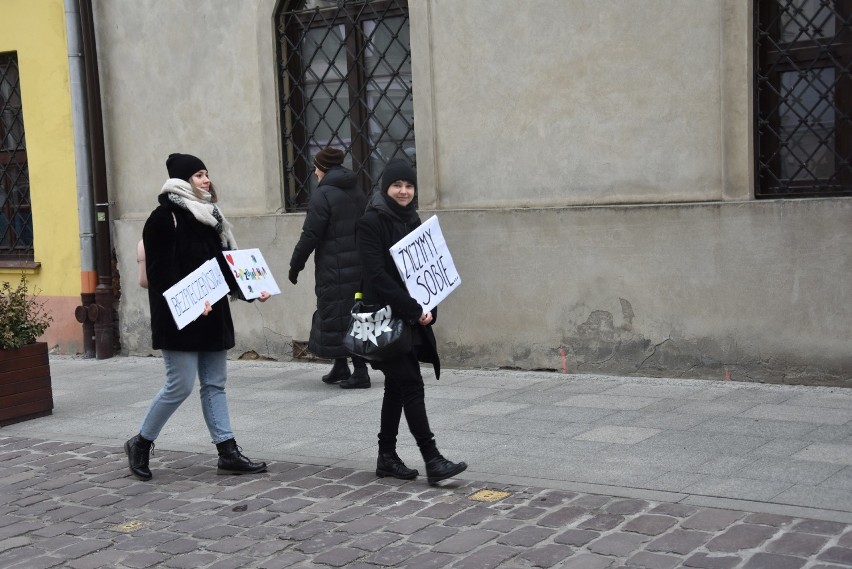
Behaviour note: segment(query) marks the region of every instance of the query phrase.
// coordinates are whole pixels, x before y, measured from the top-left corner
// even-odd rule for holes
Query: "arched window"
[[[755,26],[756,180],[756,197],[780,197],[852,195],[852,0],[755,0]]]
[[[346,151],[345,165],[355,171],[364,190],[369,193],[377,184],[385,164],[393,157],[406,157],[414,164],[415,156],[410,43],[407,0],[301,0],[281,3],[277,13],[280,113],[285,182],[285,202],[288,211],[304,209],[316,182],[311,157],[323,147],[332,146]]]

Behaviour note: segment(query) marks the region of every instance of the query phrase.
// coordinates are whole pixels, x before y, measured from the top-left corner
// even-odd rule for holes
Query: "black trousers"
[[[425,461],[439,455],[426,413],[424,384],[420,369],[420,364],[412,351],[407,356],[387,362],[382,362],[380,369],[385,377],[384,397],[382,402],[380,431],[378,435],[380,452],[395,451],[398,432],[402,413],[404,412],[409,429],[416,441]]]

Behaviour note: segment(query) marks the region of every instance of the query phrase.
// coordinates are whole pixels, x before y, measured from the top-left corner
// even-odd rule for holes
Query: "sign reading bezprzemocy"
[[[457,272],[440,227],[437,216],[433,216],[391,247],[390,252],[411,296],[417,300],[423,307],[424,312],[430,311],[461,284],[461,279]]]
[[[163,294],[170,309],[178,329],[182,329],[204,312],[205,301],[209,301],[211,305],[229,293],[230,289],[216,259],[210,259],[167,290]]]

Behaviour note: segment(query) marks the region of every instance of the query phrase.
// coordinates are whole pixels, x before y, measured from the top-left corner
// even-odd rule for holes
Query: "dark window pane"
[[[803,74],[796,72],[786,72],[781,75],[780,135],[787,142],[781,149],[781,180],[829,179],[835,170],[834,143],[835,119],[835,109],[833,103],[834,68],[812,70]]]
[[[0,53],[0,260],[33,260],[33,231],[30,198],[30,192],[19,74],[17,58],[15,53]]]
[[[368,37],[366,65],[371,72],[371,79],[367,84],[367,99],[371,114],[369,124],[370,143],[377,155],[371,166],[372,179],[377,179],[385,162],[395,157],[408,157],[410,161],[415,162],[412,86],[410,54],[407,48],[409,41],[409,31],[406,18],[390,18],[381,22],[369,21],[364,23],[364,33]]]
[[[822,0],[802,0],[790,2],[789,0],[776,0],[780,13],[780,38],[782,42],[789,43],[816,38],[832,38],[835,34],[835,16],[830,4]]]

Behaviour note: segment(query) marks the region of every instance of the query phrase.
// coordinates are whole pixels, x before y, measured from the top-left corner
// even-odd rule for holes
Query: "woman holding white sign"
[[[468,468],[465,462],[454,463],[444,458],[438,450],[430,428],[425,406],[424,382],[420,370],[420,362],[433,363],[436,379],[440,374],[440,362],[432,328],[438,309],[424,312],[421,304],[410,295],[389,252],[390,247],[420,225],[416,196],[416,173],[405,160],[395,159],[388,163],[382,177],[382,189],[374,194],[357,226],[356,239],[362,266],[363,290],[363,304],[378,306],[390,305],[393,314],[406,320],[413,326],[412,349],[406,355],[389,361],[371,362],[372,367],[384,372],[385,384],[378,438],[379,447],[376,474],[380,477],[388,476],[408,480],[416,477],[419,472],[406,466],[396,452],[398,429],[403,412],[425,462],[427,478],[430,484],[455,476]]]
[[[266,462],[255,463],[243,455],[235,440],[231,427],[225,391],[227,359],[227,350],[235,345],[234,328],[226,296],[212,304],[205,302],[202,316],[183,327],[178,327],[163,293],[210,259],[216,259],[232,295],[243,298],[221,251],[237,248],[231,227],[216,204],[217,196],[204,163],[193,155],[171,154],[166,163],[169,176],[159,195],[159,205],[148,218],[143,229],[143,239],[151,318],[152,348],[161,350],[166,371],[166,383],[154,398],[142,422],[139,433],[124,444],[131,473],[142,480],[150,480],[149,455],[164,425],[192,391],[197,376],[200,382],[201,405],[207,428],[219,454],[218,469],[219,474],[240,474],[266,471]],[[195,292],[187,295],[188,301],[202,303]],[[258,299],[263,302],[271,296],[264,291]]]

